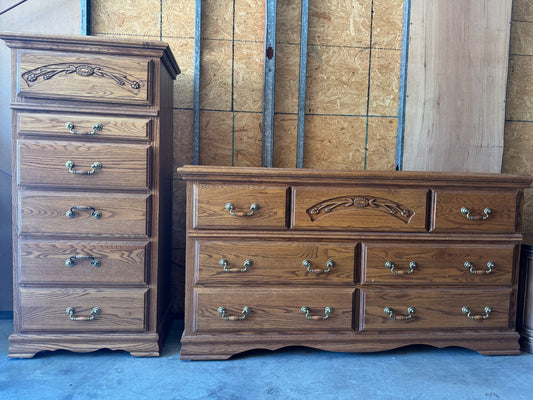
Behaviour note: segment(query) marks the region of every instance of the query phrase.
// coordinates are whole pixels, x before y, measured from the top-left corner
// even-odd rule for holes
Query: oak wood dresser
[[[342,352],[379,351],[412,344],[425,344],[438,347],[461,346],[486,354],[513,354],[519,352],[518,335],[515,327],[523,188],[530,185],[531,179],[511,175],[396,172],[351,172],[285,169],[186,166],[177,170],[187,183],[187,245],[185,318],[181,355],[182,359],[224,359],[240,352],[259,348],[272,350],[295,345]]]
[[[1,33],[0,37],[12,50],[13,198],[14,254],[14,331],[10,338],[9,356],[27,358],[42,350],[64,349],[77,352],[88,352],[103,348],[127,351],[136,356],[158,356],[168,312],[169,222],[171,218],[172,134],[173,80],[180,71],[167,43],[118,40],[94,37],[49,36]]]

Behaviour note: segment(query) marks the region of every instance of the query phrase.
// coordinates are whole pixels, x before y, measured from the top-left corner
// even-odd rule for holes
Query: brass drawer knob
[[[65,167],[69,170],[68,171],[73,174],[88,175],[92,175],[98,170],[102,168],[102,166],[101,162],[97,161],[92,164],[90,170],[84,170],[86,171],[80,170],[74,170],[75,165],[73,161],[69,160],[65,163]]]
[[[79,132],[74,130],[75,129],[75,125],[74,123],[69,121],[65,125],[66,129],[72,134],[79,135],[95,135],[98,131],[102,131],[103,127],[103,125],[102,124],[98,122],[93,125],[91,131],[82,133]]]
[[[410,261],[408,270],[397,270],[395,269],[396,267],[394,263],[390,261],[386,261],[385,266],[386,268],[390,269],[392,273],[398,275],[409,274],[413,273],[417,265],[415,261]]]
[[[249,208],[250,210],[249,212],[241,211],[235,211],[234,206],[232,203],[226,203],[225,205],[225,209],[228,210],[231,215],[241,217],[245,217],[254,215],[255,211],[257,211],[259,207],[256,203],[252,203]]]
[[[484,315],[472,315],[471,309],[467,306],[463,306],[461,310],[463,314],[465,314],[467,318],[474,320],[483,320],[489,317],[490,313],[494,310],[489,306],[485,306],[484,309]]]
[[[69,218],[74,218],[76,215],[75,211],[91,211],[91,215],[96,219],[102,218],[101,217],[101,213],[94,208],[95,207],[87,206],[73,206],[64,214]]]
[[[99,307],[95,307],[91,310],[90,314],[91,315],[87,317],[75,316],[75,310],[74,308],[70,306],[66,308],[66,312],[70,319],[70,320],[77,321],[91,321],[95,319],[96,315],[101,313],[101,309]]]
[[[220,259],[219,261],[219,265],[222,266],[224,271],[227,272],[246,272],[251,265],[252,267],[253,261],[250,259],[246,259],[243,264],[243,268],[228,268],[228,263],[226,259]]]
[[[305,316],[307,319],[312,320],[324,320],[328,318],[332,313],[333,312],[333,308],[329,306],[325,307],[324,315],[322,316],[314,316],[310,315],[310,311],[309,307],[304,306],[302,307],[301,308],[301,312],[306,315]]]
[[[470,273],[479,275],[482,274],[488,274],[492,273],[492,270],[494,266],[494,264],[492,261],[488,261],[486,265],[487,265],[487,269],[485,270],[476,270],[474,269],[475,267],[469,260],[465,261],[464,266]]]
[[[460,211],[462,215],[463,215],[468,219],[474,221],[478,221],[485,220],[492,214],[492,210],[489,208],[484,208],[483,213],[483,215],[471,215],[471,211],[466,207],[462,207]]]
[[[311,262],[307,259],[302,262],[302,265],[306,268],[308,272],[320,274],[321,273],[326,273],[330,272],[333,267],[335,266],[335,262],[332,260],[328,260],[326,264],[326,269],[322,270],[323,269],[316,269],[311,268]]]
[[[97,259],[92,256],[74,255],[66,259],[65,264],[65,265],[69,267],[73,267],[75,264],[75,260],[91,260],[90,263],[93,267],[99,267],[101,264],[100,260]]]
[[[236,321],[243,320],[249,315],[251,311],[250,307],[244,307],[242,311],[242,316],[227,316],[226,313],[226,309],[223,307],[218,307],[217,311],[220,315],[223,320],[232,321]]]
[[[408,320],[412,318],[415,312],[415,308],[411,306],[407,308],[407,315],[394,315],[394,311],[390,306],[389,308],[388,306],[384,308],[384,313],[388,315],[391,320]]]

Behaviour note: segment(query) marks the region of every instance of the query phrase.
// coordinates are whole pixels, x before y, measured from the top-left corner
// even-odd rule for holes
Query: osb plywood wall
[[[395,165],[402,34],[403,0],[310,0],[306,102],[304,167],[353,170],[374,169],[394,169]],[[264,30],[265,0],[202,0],[202,13],[200,124],[200,164],[216,165],[261,166]],[[170,44],[182,71],[175,83],[175,167],[192,163],[194,22],[195,0],[91,0],[91,34],[124,38],[130,37],[164,41]],[[533,135],[529,134],[533,125],[533,6],[529,0],[514,0],[512,48],[504,162],[504,171],[533,174]],[[294,167],[296,163],[298,82],[300,38],[300,0],[278,0],[277,20],[274,167]],[[184,249],[184,186],[177,177],[174,182],[173,267],[175,293],[181,293]],[[533,244],[533,188],[527,192],[525,231]],[[181,298],[177,295],[174,310],[181,312]]]

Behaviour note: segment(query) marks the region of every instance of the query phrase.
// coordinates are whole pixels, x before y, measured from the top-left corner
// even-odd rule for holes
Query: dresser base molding
[[[228,359],[237,354],[256,349],[277,350],[287,347],[299,346],[334,352],[372,352],[385,351],[411,345],[427,345],[438,348],[442,348],[455,346],[472,350],[485,355],[515,355],[520,354],[520,347],[518,343],[519,334],[515,332],[469,332],[465,333],[422,333],[418,334],[408,333],[402,334],[358,335],[349,334],[295,335],[261,335],[259,339],[256,335],[245,335],[185,336],[181,338],[181,349],[180,358],[184,360],[221,360]]]

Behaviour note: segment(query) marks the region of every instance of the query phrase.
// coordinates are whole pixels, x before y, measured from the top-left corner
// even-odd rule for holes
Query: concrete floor
[[[226,361],[179,361],[179,337],[181,333],[180,324],[175,322],[160,358],[135,358],[124,352],[101,351],[85,354],[78,354],[62,351],[40,353],[34,359],[7,359],[8,338],[12,328],[12,320],[0,320],[0,399],[91,399],[175,399],[179,400],[202,399],[254,400],[259,399],[299,399],[314,400],[371,399],[390,400],[395,399],[454,400],[469,399],[510,400],[531,399],[533,395],[533,355],[525,353],[517,356],[483,356],[471,351],[457,348],[439,349],[417,346],[379,353],[363,354],[333,353],[303,348],[283,349],[275,352],[263,351],[249,352]]]

